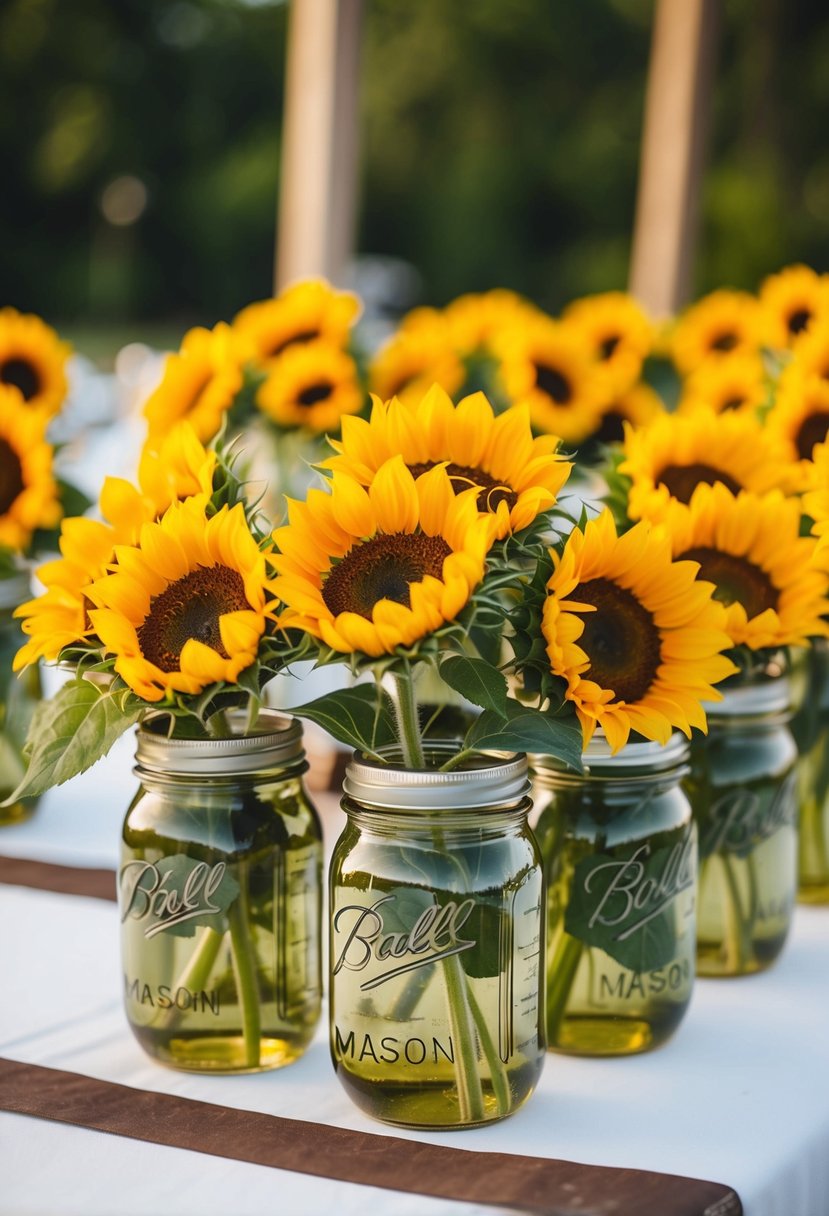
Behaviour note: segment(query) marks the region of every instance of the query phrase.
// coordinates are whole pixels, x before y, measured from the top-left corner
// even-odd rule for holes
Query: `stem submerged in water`
[[[239,895],[228,911],[229,928],[231,941],[233,968],[242,1016],[246,1067],[255,1068],[260,1064],[261,1019],[255,961],[250,937],[249,910],[247,883],[247,865],[240,862],[238,872],[240,888]]]

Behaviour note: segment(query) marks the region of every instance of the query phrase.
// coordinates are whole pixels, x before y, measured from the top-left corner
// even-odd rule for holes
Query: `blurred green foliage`
[[[6,171],[0,197],[0,299],[70,327],[209,323],[270,292],[277,193],[287,5],[235,0],[6,0],[0,8],[0,156]],[[421,277],[423,301],[440,304],[464,291],[509,285],[553,310],[580,293],[625,286],[653,5],[650,0],[416,0],[367,0],[363,64],[360,252],[393,256],[414,264]],[[696,279],[698,293],[720,284],[753,288],[764,274],[799,259],[824,270],[829,264],[829,146],[823,137],[829,115],[829,15],[823,0],[726,0]]]

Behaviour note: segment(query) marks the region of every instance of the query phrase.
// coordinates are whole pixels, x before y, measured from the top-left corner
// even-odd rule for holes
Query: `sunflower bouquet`
[[[634,520],[646,520],[668,544],[674,561],[697,563],[700,578],[713,587],[734,673],[720,686],[726,701],[714,714],[715,727],[707,744],[695,735],[690,788],[700,835],[700,968],[730,975],[769,964],[784,940],[796,887],[794,856],[798,810],[794,771],[795,749],[785,719],[792,698],[784,679],[791,672],[793,655],[826,637],[829,583],[806,510],[820,514],[819,498],[807,504],[793,491],[810,472],[780,458],[781,446],[771,422],[777,406],[763,419],[740,409],[718,415],[710,407],[661,417],[648,427],[628,432],[610,477],[612,504],[622,528],[630,528]],[[755,712],[755,728],[736,746],[749,712]]]
[[[86,769],[107,752],[120,735],[149,716],[167,716],[170,735],[220,737],[228,733],[227,710],[245,707],[251,722],[257,717],[262,689],[292,650],[276,623],[276,606],[267,565],[269,542],[246,498],[230,452],[205,448],[188,422],[176,425],[157,447],[147,446],[141,456],[137,486],[113,476],[105,480],[98,505],[102,519],[64,518],[60,533],[60,557],[38,570],[45,591],[16,610],[27,639],[15,658],[16,671],[44,659],[74,673],[52,698],[41,703],[29,732],[27,771],[13,798],[32,797]]]

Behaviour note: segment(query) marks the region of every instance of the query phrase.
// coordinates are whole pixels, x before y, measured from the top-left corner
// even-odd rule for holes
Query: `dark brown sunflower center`
[[[414,533],[379,534],[352,548],[330,572],[322,589],[323,600],[332,613],[353,612],[370,620],[374,606],[383,598],[410,607],[410,585],[429,575],[441,579],[444,560],[452,551],[443,537]]]
[[[0,438],[0,515],[5,515],[9,510],[16,499],[23,491],[25,487],[23,480],[21,463],[18,455],[6,440]]]
[[[40,377],[35,367],[28,361],[20,358],[11,358],[0,364],[0,382],[17,388],[27,402],[38,394],[41,388]]]
[[[576,601],[593,605],[597,611],[583,615],[584,630],[576,644],[586,653],[590,661],[590,669],[584,675],[605,689],[611,689],[617,699],[634,704],[646,695],[656,676],[661,659],[660,636],[651,614],[631,592],[608,579],[598,578],[579,585],[571,597]]]
[[[738,345],[738,339],[736,334],[732,331],[724,331],[711,340],[710,345],[710,349],[721,353],[726,353],[731,351]]]
[[[812,314],[810,310],[805,308],[800,308],[789,315],[787,322],[789,332],[793,334],[797,334],[803,331],[807,326],[812,318]]]
[[[735,410],[744,404],[745,400],[745,396],[735,395],[728,398],[722,402],[721,410],[724,412]]]
[[[558,369],[546,364],[541,363],[535,365],[536,379],[536,386],[560,405],[566,405],[571,401],[573,394],[572,386],[568,378]]]
[[[501,502],[506,502],[510,510],[517,504],[518,494],[508,486],[498,481],[482,469],[469,466],[463,466],[452,462],[445,466],[454,492],[458,494],[472,487],[477,487],[483,491],[478,500],[479,506],[484,509],[495,512]],[[415,479],[435,467],[437,462],[422,462],[407,466]]]
[[[666,466],[659,474],[656,480],[667,488],[672,497],[684,503],[689,503],[694,490],[700,484],[712,485],[719,481],[734,494],[739,493],[742,488],[739,483],[721,470],[702,463],[696,463],[687,466],[675,465]]]
[[[602,360],[609,360],[616,350],[621,339],[619,335],[610,335],[601,342],[599,349],[599,355]]]
[[[309,408],[327,399],[331,396],[334,387],[329,383],[321,381],[305,388],[297,397],[297,401],[299,405]]]
[[[200,567],[172,583],[161,593],[153,598],[148,615],[138,631],[139,644],[144,657],[165,672],[179,671],[181,651],[188,640],[194,639],[207,645],[225,658],[229,657],[222,644],[219,619],[224,614],[249,609],[242,577],[237,571],[220,565],[209,567]]]
[[[276,357],[289,347],[293,345],[307,343],[314,340],[319,337],[319,331],[316,329],[308,329],[310,330],[301,331],[279,342],[268,352],[266,357]]]
[[[816,445],[825,441],[829,432],[829,413],[815,412],[806,417],[799,428],[795,438],[795,442],[800,458],[807,460],[812,458],[813,450]]]
[[[779,593],[763,570],[745,558],[706,547],[691,548],[681,555],[681,560],[691,560],[700,563],[699,578],[716,584],[715,598],[726,605],[738,602],[742,604],[750,619],[770,608],[776,610],[779,599]]]

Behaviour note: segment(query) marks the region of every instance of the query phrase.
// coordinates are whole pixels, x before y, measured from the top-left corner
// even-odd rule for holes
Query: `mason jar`
[[[321,996],[321,830],[318,816],[305,791],[301,777],[306,770],[300,723],[263,710],[253,730],[246,732],[244,713],[227,714],[233,737],[203,739],[167,738],[167,717],[151,719],[137,731],[136,774],[142,783],[125,817],[119,881],[124,997],[128,1021],[139,1042],[152,1057],[177,1068],[201,1072],[251,1072],[288,1065],[303,1053],[319,1020]]]
[[[335,848],[330,870],[330,1030],[333,1065],[348,1094],[361,1109],[384,1122],[416,1128],[459,1128],[498,1120],[514,1112],[533,1092],[543,1064],[544,1043],[541,1001],[543,920],[542,874],[537,846],[527,824],[529,783],[526,756],[504,759],[482,756],[459,769],[441,772],[439,765],[453,752],[451,744],[430,743],[426,768],[412,771],[397,766],[390,752],[386,763],[357,756],[348,767],[342,804],[348,822]]]
[[[613,755],[605,737],[597,731],[584,752],[584,774],[564,770],[552,757],[533,757],[534,797],[539,813],[535,831],[543,857],[547,890],[547,951],[546,1030],[550,1048],[560,1052],[593,1056],[629,1055],[655,1048],[671,1036],[683,1018],[691,998],[695,969],[695,896],[697,845],[690,804],[679,783],[687,772],[688,743],[677,733],[664,745],[644,740],[630,742]]]
[[[695,735],[691,757],[691,774],[686,784],[698,829],[700,858],[697,967],[698,975],[733,976],[752,973],[768,967],[781,952],[788,933],[797,889],[797,749],[789,726],[791,697],[788,679],[782,676],[723,688],[723,701],[707,706],[708,736]]]
[[[0,802],[5,801],[17,788],[25,774],[26,766],[23,749],[31,720],[42,695],[39,665],[33,664],[17,675],[12,671],[14,656],[26,640],[19,623],[13,616],[14,609],[31,597],[31,586],[28,572],[17,572],[9,577],[0,579]],[[20,822],[32,813],[38,802],[38,798],[22,798],[6,807],[0,806],[0,825]]]
[[[799,900],[804,903],[829,904],[829,641],[817,637],[802,655],[797,671],[801,686],[801,695],[797,698],[798,706],[790,724],[798,750],[797,777],[799,818]]]

